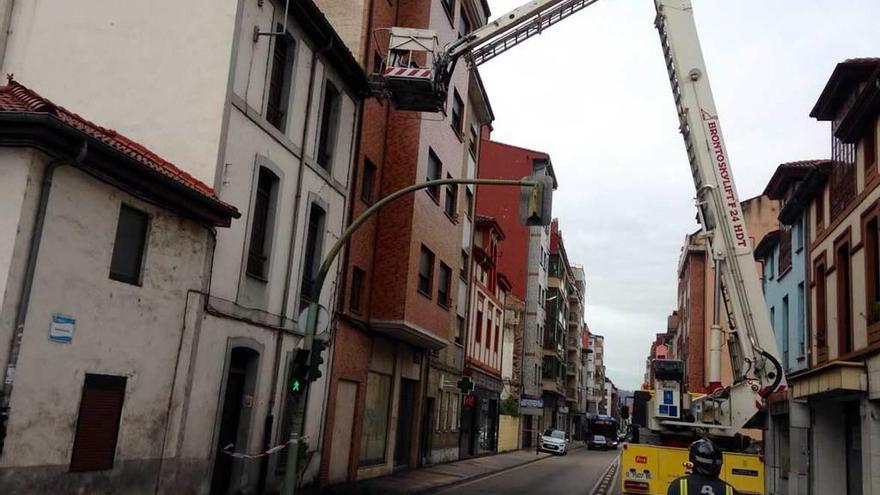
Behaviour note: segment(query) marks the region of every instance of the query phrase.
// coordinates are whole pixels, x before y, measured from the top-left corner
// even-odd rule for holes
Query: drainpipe
[[[16,314],[15,324],[9,348],[9,352],[2,389],[0,389],[0,457],[2,455],[10,412],[9,406],[14,383],[16,369],[21,349],[21,342],[29,307],[35,272],[43,231],[49,196],[55,170],[59,167],[70,163],[79,164],[84,160],[88,149],[88,144],[84,141],[77,156],[72,159],[68,157],[60,157],[50,160],[46,165],[38,200],[38,206],[32,232],[23,280],[20,299]]]
[[[15,1],[13,0],[3,0],[0,6],[0,12],[2,12],[2,24],[0,24],[0,68],[5,68],[5,59],[9,36],[11,28],[11,22]]]

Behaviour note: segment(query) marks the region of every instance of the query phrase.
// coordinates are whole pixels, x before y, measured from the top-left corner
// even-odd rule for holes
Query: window
[[[815,265],[816,313],[816,333],[817,355],[817,362],[821,363],[827,360],[827,285],[826,268],[823,260]]]
[[[494,341],[494,351],[498,353],[499,347],[499,336],[501,332],[500,324],[501,320],[501,315],[500,311],[496,311],[495,321],[494,324],[495,330]]]
[[[419,268],[419,275],[418,288],[419,292],[430,298],[432,294],[433,270],[435,257],[433,252],[422,245],[421,248]]]
[[[815,208],[816,230],[818,231],[822,229],[824,225],[824,190],[820,190],[816,196],[815,203]]]
[[[282,36],[273,36],[274,41],[272,61],[267,102],[266,118],[269,123],[283,132],[286,126],[286,118],[289,105],[295,47],[293,39],[288,33]],[[281,32],[285,28],[279,23],[276,28],[277,32]]]
[[[329,170],[335,149],[337,137],[337,132],[339,116],[340,96],[339,92],[331,82],[327,81],[325,86],[319,135],[317,162],[323,168]]]
[[[472,157],[476,159],[478,154],[478,150],[479,134],[476,126],[471,125],[469,133],[470,133],[469,140],[470,138],[469,147],[469,151]]]
[[[475,342],[482,342],[482,336],[484,328],[484,322],[482,309],[478,307],[477,313],[476,322],[476,327]]]
[[[367,158],[365,158],[364,163],[363,174],[361,188],[361,199],[368,204],[373,204],[373,194],[376,170],[376,166]]]
[[[449,431],[451,411],[452,407],[452,395],[448,392],[443,392],[443,412],[446,414],[443,414],[443,431]]]
[[[326,214],[324,210],[318,205],[313,203],[310,208],[308,224],[307,223],[306,239],[300,297],[304,305],[311,301],[312,295],[314,278],[317,274],[321,261],[323,239],[324,225]]]
[[[780,231],[779,252],[778,268],[779,276],[781,277],[791,268],[792,262],[792,228],[783,226]]]
[[[467,277],[469,266],[469,256],[467,252],[463,249],[461,252],[461,261],[460,274],[460,278],[466,282],[467,282]]]
[[[453,431],[457,431],[459,427],[460,414],[458,413],[460,397],[458,393],[451,393],[450,401],[451,409],[451,428]]]
[[[426,181],[433,181],[441,179],[442,163],[436,155],[433,150],[429,150],[428,164],[427,167]],[[440,191],[439,186],[435,186],[427,187],[426,192],[437,202],[439,202],[439,197]]]
[[[460,38],[466,35],[471,32],[471,26],[464,9],[464,5],[461,6],[459,21],[458,26],[458,34]]]
[[[438,280],[438,296],[437,300],[438,304],[448,309],[450,303],[451,281],[452,277],[452,269],[444,263],[440,262],[440,266]]]
[[[114,280],[136,285],[140,284],[143,265],[143,260],[149,223],[149,218],[147,214],[122,204],[120,210],[111,261],[109,277]]]
[[[865,176],[870,177],[877,174],[876,151],[876,138],[874,126],[870,126],[863,140],[863,151]]]
[[[470,189],[466,187],[466,203],[467,215],[469,219],[473,219],[474,201],[474,194]]]
[[[863,221],[863,238],[865,250],[865,281],[868,333],[868,344],[873,344],[880,335],[876,325],[880,320],[880,236],[878,232],[880,219],[876,210]]]
[[[360,465],[380,464],[385,462],[385,455],[392,381],[391,376],[368,371],[367,386],[363,419],[363,426],[361,436]]]
[[[447,216],[451,219],[455,219],[456,213],[457,198],[457,194],[458,186],[455,184],[447,184],[446,188],[445,207],[445,212]],[[447,174],[447,179],[452,179],[451,175]]]
[[[837,291],[838,353],[838,357],[853,351],[852,318],[852,303],[850,253],[849,242],[835,246],[835,260]]]
[[[268,275],[268,268],[269,254],[271,250],[271,236],[275,205],[277,195],[278,177],[268,169],[264,167],[260,167],[258,175],[257,186],[254,202],[247,264],[246,269],[247,274],[257,278],[265,280]]]
[[[451,115],[452,118],[451,125],[457,136],[461,136],[463,131],[463,115],[464,105],[462,100],[457,91],[458,90],[453,90],[453,99]]]
[[[798,347],[797,346],[798,357],[804,356],[806,352],[805,343],[805,334],[806,330],[805,325],[805,294],[804,283],[802,282],[798,284],[797,301],[797,325]]]
[[[789,338],[790,334],[789,323],[789,299],[787,295],[782,298],[782,305],[781,326],[782,340],[783,366],[787,371],[790,367],[790,342]]]
[[[358,313],[361,309],[361,302],[363,290],[363,285],[365,276],[365,272],[359,268],[355,266],[352,271],[352,278],[349,304],[352,311]]]
[[[804,217],[801,217],[794,225],[792,228],[796,231],[794,233],[795,237],[795,249],[798,253],[804,246]]]
[[[434,430],[439,432],[441,429],[441,425],[442,419],[444,415],[444,402],[446,392],[440,390],[438,396],[438,408],[437,413],[435,419],[435,425]]]
[[[458,315],[456,318],[455,336],[455,344],[462,344],[462,336],[464,332],[465,320],[463,316]]]
[[[70,464],[70,472],[76,472],[109,470],[113,468],[120,421],[126,385],[126,377],[92,374],[86,374],[81,399]]]

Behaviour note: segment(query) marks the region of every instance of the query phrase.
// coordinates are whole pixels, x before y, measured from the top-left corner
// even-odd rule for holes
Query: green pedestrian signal
[[[291,393],[302,393],[303,385],[307,380],[309,375],[309,361],[310,351],[303,349],[297,349],[291,366],[290,375],[290,384],[289,389]]]

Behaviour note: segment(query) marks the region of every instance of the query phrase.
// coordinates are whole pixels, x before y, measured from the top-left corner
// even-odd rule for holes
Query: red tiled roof
[[[772,199],[780,199],[784,192],[794,180],[802,179],[813,169],[831,161],[827,159],[815,159],[811,160],[803,160],[781,163],[777,168],[764,190],[762,193]]]
[[[127,155],[138,162],[160,173],[211,200],[233,209],[235,208],[219,200],[212,188],[170,162],[162,158],[144,146],[112,129],[102,127],[54,103],[10,78],[8,84],[0,87],[0,112],[31,113],[39,113],[52,115],[63,123],[84,133]]]

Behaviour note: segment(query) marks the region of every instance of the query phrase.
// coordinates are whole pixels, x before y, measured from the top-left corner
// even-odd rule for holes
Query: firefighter
[[[730,484],[719,479],[723,460],[722,452],[717,448],[711,440],[703,438],[692,443],[689,450],[689,461],[693,467],[692,474],[678,478],[672,482],[666,495],[740,495]]]

